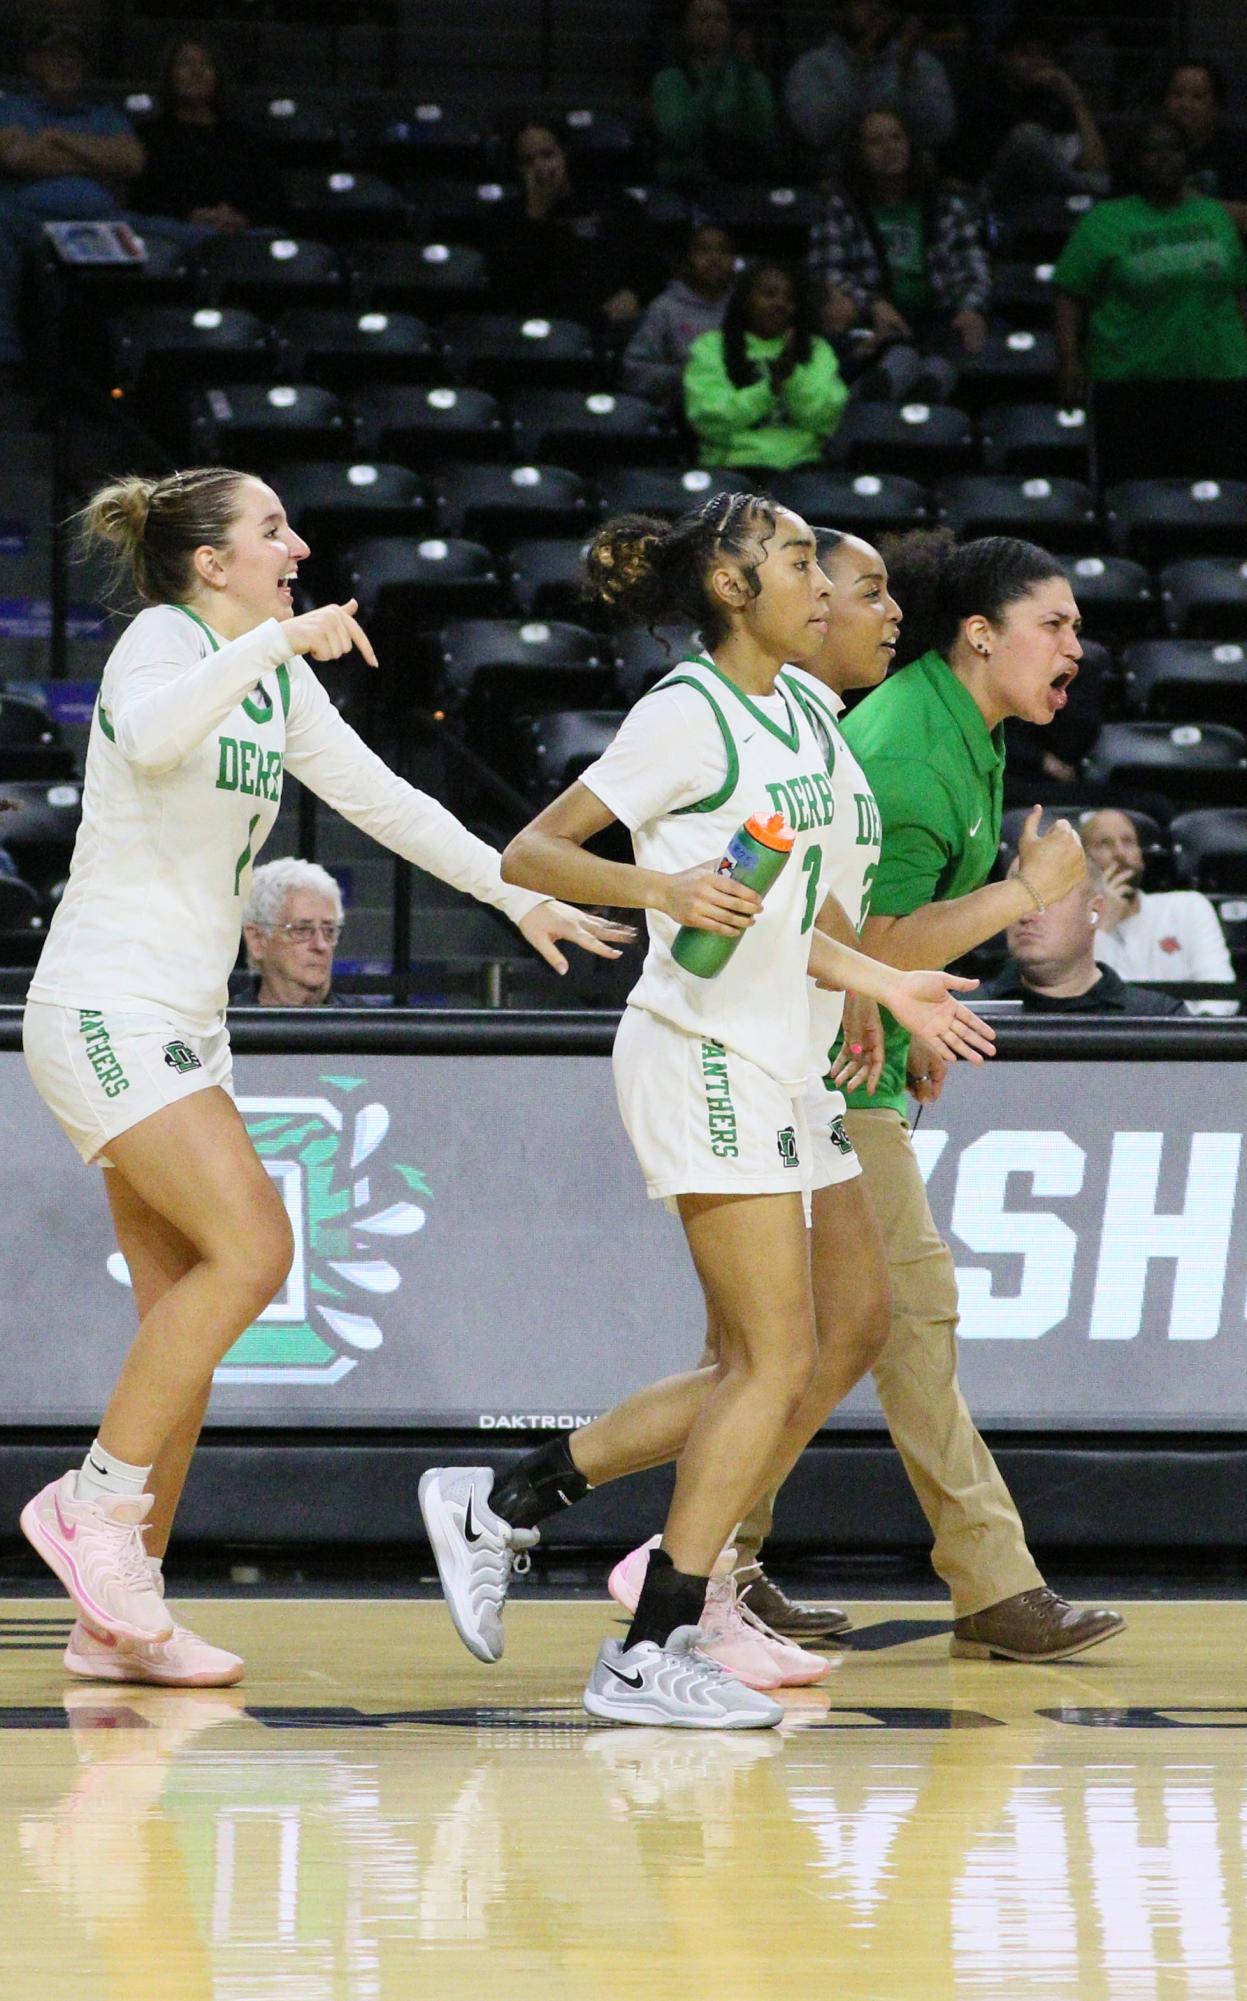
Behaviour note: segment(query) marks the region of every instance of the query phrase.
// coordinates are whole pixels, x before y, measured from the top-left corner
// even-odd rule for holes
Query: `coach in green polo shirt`
[[[863,937],[866,950],[900,967],[945,966],[1023,916],[1064,896],[1086,873],[1077,836],[1063,820],[1041,837],[1035,812],[1022,839],[1018,872],[1004,882],[988,882],[1000,838],[1005,719],[1047,724],[1063,706],[1080,657],[1077,608],[1061,566],[1034,544],[998,536],[957,546],[947,530],[904,537],[886,547],[891,591],[904,613],[897,659],[907,663],[849,714],[842,729],[874,792],[884,831]],[[885,1015],[886,1061],[876,1093],[853,1093],[845,1119],[883,1229],[893,1293],[892,1331],[874,1372],[885,1417],[934,1536],[933,1563],[954,1599],[953,1653],[1037,1661],[1067,1659],[1122,1628],[1115,1612],[1078,1610],[1047,1587],[1031,1556],[1015,1506],[960,1394],[956,1372],[957,1293],[952,1256],[935,1229],[905,1118],[907,1074],[922,1098],[937,1095],[942,1073],[925,1050],[910,1051],[909,1036]]]

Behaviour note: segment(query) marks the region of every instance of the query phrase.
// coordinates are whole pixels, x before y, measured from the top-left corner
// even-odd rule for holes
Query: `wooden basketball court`
[[[750,2001],[815,1992],[844,2001],[1238,2001],[1247,1989],[1247,1604],[1136,1603],[1125,1635],[1079,1662],[1041,1670],[949,1660],[942,1607],[875,1600],[853,1606],[856,1632],[823,1688],[789,1694],[784,1729],[729,1736],[598,1726],[579,1707],[580,1684],[615,1610],[602,1603],[522,1601],[509,1607],[507,1659],[487,1670],[463,1652],[438,1601],[194,1601],[197,1629],[248,1657],[249,1676],[238,1690],[177,1692],[65,1681],[58,1656],[69,1628],[65,1601],[0,1601],[0,1955],[7,2001],[412,2001],[582,2001],[597,1994],[660,2001]]]

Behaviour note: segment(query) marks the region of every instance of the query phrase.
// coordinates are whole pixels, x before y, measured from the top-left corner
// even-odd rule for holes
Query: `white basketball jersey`
[[[836,812],[824,745],[811,713],[792,687],[776,682],[786,720],[781,726],[704,656],[682,662],[658,687],[682,683],[697,689],[713,710],[723,741],[725,768],[722,785],[709,798],[641,824],[633,833],[634,856],[640,867],[673,874],[721,856],[740,825],[752,815],[781,813],[796,834],[793,852],[764,899],[762,912],[718,974],[705,979],[684,971],[671,956],[678,925],[663,913],[648,911],[649,952],[628,1004],[737,1053],[795,1092],[807,1073],[810,1030],[808,960],[811,928],[825,893],[824,850]]]
[[[787,666],[781,678],[789,682],[805,706],[822,740],[835,803],[834,817],[824,837],[823,892],[835,895],[859,932],[869,909],[870,890],[879,861],[882,835],[881,818],[867,778],[839,728],[838,717],[844,706],[839,696],[803,669]],[[844,994],[822,989],[810,982],[811,1043],[809,1069],[821,1078],[829,1068],[830,1056],[841,1034]]]

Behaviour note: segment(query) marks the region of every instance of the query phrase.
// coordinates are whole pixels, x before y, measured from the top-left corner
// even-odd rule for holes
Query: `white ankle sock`
[[[164,1596],[165,1584],[163,1569],[163,1557],[148,1556],[147,1560],[155,1588],[160,1596]]]
[[[151,1466],[134,1466],[116,1457],[101,1446],[97,1437],[78,1472],[75,1493],[77,1499],[89,1501],[110,1501],[125,1497],[138,1497],[146,1492]]]

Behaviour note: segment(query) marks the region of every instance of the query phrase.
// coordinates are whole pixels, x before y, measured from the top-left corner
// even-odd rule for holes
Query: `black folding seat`
[[[438,635],[441,657],[435,692],[439,706],[462,726],[466,740],[506,776],[521,779],[524,771],[517,719],[572,706],[595,707],[609,702],[616,692],[613,664],[596,635],[575,624],[532,620],[518,621],[469,619],[443,625]]]
[[[348,449],[350,442],[350,425],[340,397],[334,391],[317,384],[231,383],[194,392],[189,401],[189,424],[200,461],[255,467],[263,472],[282,459],[325,457]]]
[[[587,529],[596,514],[584,479],[567,468],[549,465],[485,465],[464,463],[442,467],[433,477],[441,531],[453,536],[465,535],[485,541],[490,547],[505,548],[526,537],[566,535]]]
[[[1047,260],[1001,258],[992,262],[991,308],[993,317],[1006,320],[1013,325],[1032,328],[1050,323],[1052,309],[1054,264]]]
[[[1240,642],[1164,638],[1145,639],[1127,647],[1122,657],[1123,687],[1128,714],[1163,721],[1221,722],[1240,726],[1247,718],[1247,648]]]
[[[438,241],[361,241],[347,251],[354,297],[361,309],[394,308],[436,317],[452,311],[480,309],[488,302],[488,274],[482,252],[474,246]]]
[[[342,150],[342,136],[337,102],[311,93],[285,94],[256,89],[239,93],[239,114],[258,131],[283,168],[329,168],[339,163]]]
[[[1106,515],[1111,541],[1121,552],[1154,564],[1189,555],[1241,555],[1247,540],[1247,481],[1165,479],[1130,480],[1111,487],[1105,497]]]
[[[36,890],[28,883],[17,877],[3,875],[0,879],[0,968],[32,968],[40,954],[46,935],[47,924],[42,902]]]
[[[624,711],[617,709],[548,711],[531,719],[524,731],[524,788],[534,805],[543,806],[573,782],[609,746],[623,719]]]
[[[750,473],[726,469],[693,468],[685,471],[655,466],[619,466],[606,469],[595,484],[606,516],[628,512],[650,513],[671,518],[703,506],[718,494],[752,491],[755,481]]]
[[[1068,195],[1054,193],[1022,198],[1012,202],[996,216],[999,252],[1004,260],[1055,261],[1076,224],[1093,205],[1093,198],[1088,194],[1077,193]]]
[[[487,391],[469,387],[413,387],[398,383],[374,383],[359,388],[352,399],[359,442],[365,449],[420,465],[440,464],[459,459],[509,459],[513,454],[512,437],[495,398]]]
[[[425,323],[407,313],[361,312],[344,308],[298,308],[281,316],[276,329],[285,367],[297,378],[304,377],[339,388],[354,388],[362,382],[387,380],[411,383],[435,378],[443,372],[440,352]]]
[[[567,148],[576,179],[595,183],[625,184],[637,178],[638,156],[636,136],[632,123],[621,113],[583,105],[573,107],[558,116],[558,130]]]
[[[487,172],[489,143],[485,125],[477,109],[434,100],[415,102],[408,99],[381,103],[362,103],[352,108],[349,119],[354,149],[368,166],[400,183],[412,176],[441,175],[483,175]]]
[[[631,705],[681,662],[703,650],[699,635],[690,629],[676,626],[658,626],[652,630],[640,627],[624,629],[614,635],[617,679],[624,698]]]
[[[1164,565],[1160,573],[1161,598],[1168,627],[1173,634],[1191,638],[1220,638],[1247,637],[1247,563],[1235,555],[1184,558]]]
[[[823,203],[814,190],[789,186],[751,186],[716,181],[707,188],[701,202],[706,220],[720,225],[729,231],[739,250],[748,256],[766,255],[802,259],[807,253],[811,230],[822,214]]]
[[[1247,777],[1247,738],[1238,730],[1225,725],[1132,720],[1106,723],[1082,768],[1082,776],[1089,784],[1121,790],[1148,789],[1194,805],[1237,804],[1243,797]]]
[[[332,304],[345,294],[345,275],[338,251],[314,240],[273,232],[262,235],[250,232],[236,236],[214,237],[204,244],[197,255],[201,291],[214,304],[243,305],[267,318],[295,305]]]
[[[415,217],[418,235],[425,240],[436,240],[481,246],[494,229],[499,205],[515,187],[489,177],[457,179],[452,178],[424,179],[408,183],[405,191]]]
[[[339,553],[348,545],[368,536],[416,536],[429,532],[431,510],[425,484],[419,475],[403,465],[368,461],[316,461],[285,464],[274,469],[272,484],[281,498],[290,521],[312,550],[302,577],[315,603],[331,600]]]
[[[0,779],[48,780],[74,777],[75,760],[72,748],[65,742],[59,724],[42,703],[4,692],[0,692]],[[5,815],[0,810],[0,843],[5,838]]]
[[[7,809],[0,818],[4,846],[16,864],[23,880],[31,885],[42,899],[51,899],[66,877],[81,815],[81,786],[70,778],[53,779],[5,780],[3,794]]]
[[[1087,480],[1089,474],[1090,430],[1087,411],[1081,407],[1062,408],[1050,403],[1021,402],[994,405],[984,410],[980,423],[984,464],[989,471],[1009,474],[1058,476]]]
[[[513,546],[508,557],[512,596],[517,607],[529,617],[582,620],[592,615],[593,607],[584,594],[584,558],[586,543],[583,536],[522,539]]]
[[[1059,362],[1053,336],[1045,331],[1014,329],[1003,333],[992,331],[979,355],[960,361],[959,404],[978,412],[995,403],[1007,401],[1032,402],[1055,394]]]
[[[441,327],[449,370],[454,379],[487,387],[496,392],[515,387],[591,387],[599,366],[588,328],[573,320],[535,315],[483,314],[450,314]]]
[[[410,213],[397,189],[382,177],[370,172],[338,168],[328,171],[299,168],[285,175],[284,205],[297,231],[340,244],[364,235],[378,236],[389,231],[397,236],[405,233]]]
[[[835,460],[853,468],[908,475],[925,482],[975,463],[975,429],[967,413],[953,406],[912,401],[901,404],[888,401],[851,401],[832,439]]]
[[[504,595],[495,560],[484,546],[466,539],[438,537],[418,539],[402,537],[368,538],[351,546],[342,556],[343,590],[359,601],[361,621],[387,662],[401,666],[418,650],[412,639],[450,617],[489,614],[503,607]]]
[[[1119,642],[1148,635],[1158,629],[1159,611],[1152,575],[1144,566],[1125,557],[1098,554],[1060,557],[1061,565],[1070,583],[1083,619],[1084,632],[1093,634],[1099,639]]]
[[[1093,494],[1088,486],[1070,479],[985,474],[942,480],[936,494],[938,517],[964,539],[994,535],[1020,536],[1057,551],[1070,552],[1092,549],[1099,537]]]
[[[1181,884],[1209,894],[1230,893],[1237,897],[1247,893],[1247,807],[1228,807],[1191,812],[1175,816],[1170,829],[1176,873]]]
[[[926,489],[913,479],[898,475],[840,473],[811,467],[776,476],[771,490],[776,498],[803,516],[811,524],[832,526],[870,538],[885,531],[904,531],[923,524],[928,519],[929,499]]]
[[[517,450],[523,456],[592,471],[613,463],[627,466],[670,458],[679,450],[675,432],[652,404],[637,396],[601,391],[584,394],[575,390],[526,390],[511,398],[510,410]]]
[[[271,329],[255,315],[241,308],[166,306],[134,309],[114,315],[108,326],[110,354],[117,383],[126,388],[149,388],[190,381],[245,380],[272,373],[273,343]]]

